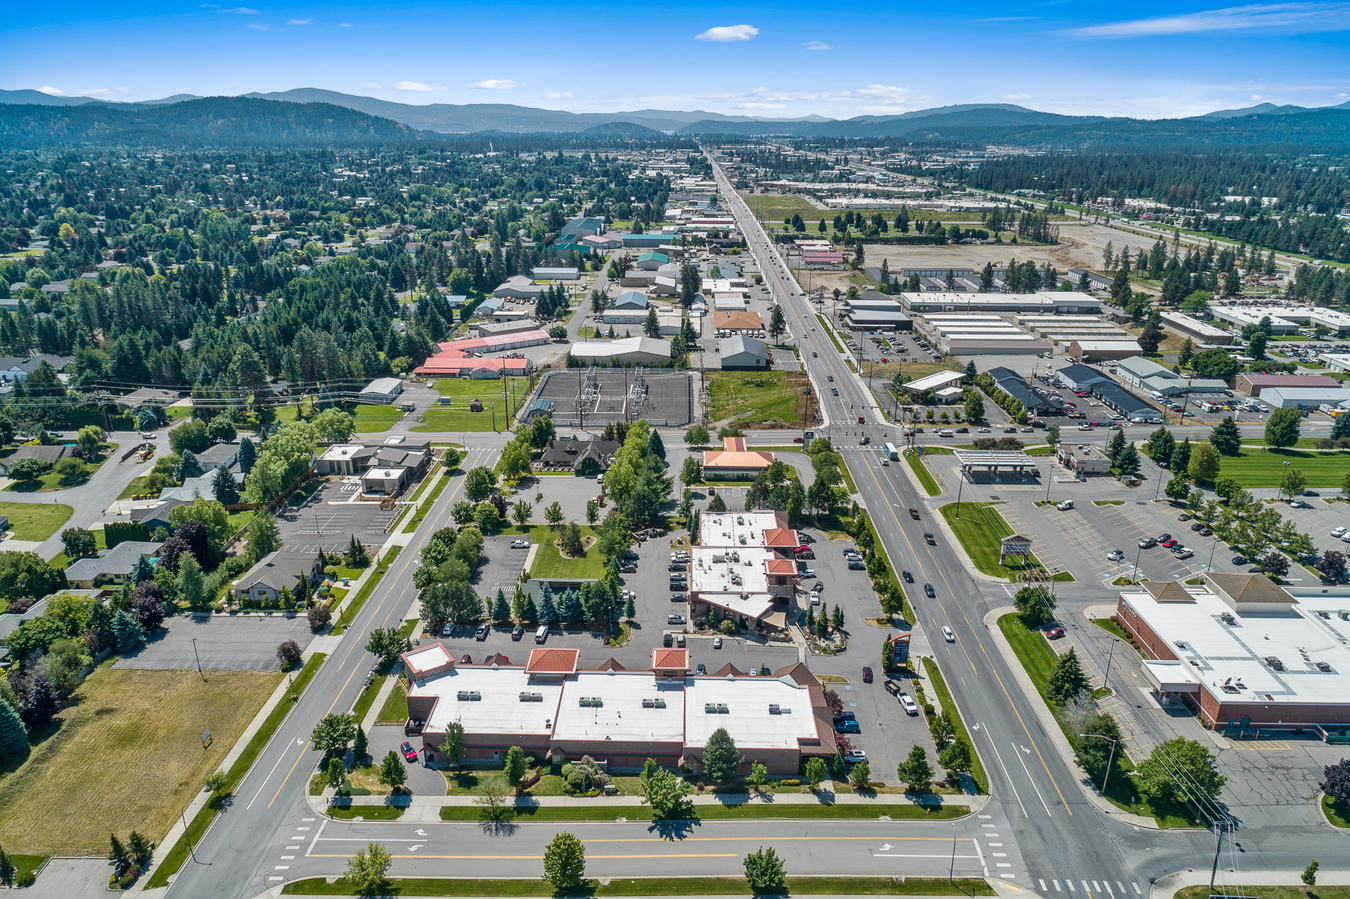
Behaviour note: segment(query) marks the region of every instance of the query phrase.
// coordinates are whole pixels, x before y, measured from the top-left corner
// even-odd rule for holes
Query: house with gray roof
[[[79,559],[69,565],[65,572],[67,580],[72,587],[89,589],[110,585],[121,585],[131,577],[139,561],[144,558],[154,561],[162,547],[161,543],[142,541],[125,541],[95,557]]]
[[[313,584],[321,575],[317,554],[313,552],[303,552],[296,550],[282,549],[271,553],[261,559],[234,584],[233,591],[239,602],[261,603],[265,600],[275,600],[283,587],[294,592],[302,575]]]
[[[24,445],[19,447],[8,457],[0,460],[0,475],[8,476],[8,471],[15,463],[25,459],[35,459],[53,465],[62,458],[70,454],[72,447],[63,445]]]
[[[770,353],[764,341],[754,337],[740,334],[720,339],[718,343],[722,370],[748,369],[769,369],[771,362]]]

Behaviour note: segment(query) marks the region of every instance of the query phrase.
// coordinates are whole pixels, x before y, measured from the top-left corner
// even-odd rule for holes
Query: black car
[[[511,639],[518,642],[522,639],[524,632],[524,628],[520,625],[516,625],[511,632]]]
[[[1203,523],[1196,521],[1191,524],[1190,530],[1194,532],[1198,532],[1204,527]]]
[[[924,590],[926,595],[931,598],[935,597],[935,592],[933,587],[931,583],[925,583]]]
[[[924,533],[925,542],[929,545],[936,545],[936,541],[934,535],[931,533]]]
[[[866,565],[860,560],[854,559],[849,561],[847,567],[851,570],[866,570]]]
[[[674,563],[668,564],[668,571],[673,572],[684,572],[688,570],[684,564]]]
[[[864,435],[860,440],[860,445],[866,445],[870,444],[870,437]]]
[[[1173,538],[1170,533],[1162,533],[1156,537],[1156,543],[1162,543]]]
[[[902,575],[906,583],[914,583],[914,579],[912,575],[908,570],[903,570]]]
[[[620,573],[637,573],[637,566],[634,564],[625,564],[620,567]]]
[[[1198,533],[1202,536],[1208,537],[1213,535],[1213,530],[1207,527],[1202,527]]]
[[[1231,564],[1238,565],[1242,565],[1247,564],[1249,560],[1245,556],[1239,555],[1235,555],[1231,560]]]
[[[667,633],[663,635],[663,640],[662,642],[664,647],[671,647],[673,644],[673,637],[671,633]]]

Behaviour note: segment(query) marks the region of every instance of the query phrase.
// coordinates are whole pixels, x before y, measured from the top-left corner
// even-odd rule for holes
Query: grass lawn
[[[125,833],[134,828],[158,836],[168,830],[186,804],[200,791],[203,778],[215,769],[281,678],[276,673],[212,671],[204,681],[196,671],[124,671],[104,668],[89,677],[77,693],[78,704],[61,712],[62,726],[49,740],[33,747],[26,762],[0,782],[0,844],[13,851],[76,855],[105,853],[109,831]],[[214,737],[211,747],[203,752],[199,735],[210,729]]]
[[[392,689],[383,706],[376,720],[376,724],[404,724],[408,717],[408,706],[406,693],[402,685],[398,684]]]
[[[357,595],[343,607],[343,611],[334,624],[329,634],[338,634],[356,614],[386,573],[390,564],[396,559],[402,547],[395,544],[378,562],[378,567],[376,571],[366,582]]]
[[[840,354],[845,353],[845,349],[838,337],[834,329],[823,315],[817,313],[816,316],[820,323],[821,327],[828,336],[835,348]]]
[[[64,570],[71,563],[64,550],[55,556],[50,560],[50,564],[57,568]],[[101,551],[106,549],[106,537],[105,532],[102,528],[92,531],[95,541],[97,550]]]
[[[1323,794],[1321,806],[1328,820],[1335,826],[1341,828],[1350,828],[1350,806]]]
[[[40,541],[48,538],[58,531],[73,514],[73,507],[62,504],[52,504],[0,502],[0,516],[8,516],[10,523],[10,527],[15,539],[30,541]]]
[[[791,895],[832,895],[991,896],[996,895],[985,880],[961,879],[870,877],[787,877],[785,893]],[[694,875],[689,877],[667,878],[613,879],[607,885],[588,879],[573,894],[593,897],[703,895],[753,895],[744,877],[710,877]],[[556,894],[551,885],[539,878],[511,880],[483,879],[394,878],[389,881],[388,894],[397,896],[550,897]],[[282,895],[354,895],[350,887],[340,881],[330,884],[326,878],[312,878],[287,884],[282,889]],[[1338,894],[1321,899],[1345,899]]]
[[[759,221],[782,226],[784,218],[801,215],[804,221],[809,218],[817,220],[824,218],[832,223],[836,210],[820,210],[803,197],[795,195],[750,195],[742,194],[742,198]],[[813,223],[808,235],[812,237],[817,236]]]
[[[945,804],[930,811],[928,807],[906,804],[781,805],[755,803],[731,805],[700,805],[695,807],[695,817],[689,820],[757,819],[817,819],[826,818],[875,819],[881,816],[910,820],[931,820],[957,818],[970,813],[967,806]],[[652,821],[650,806],[596,806],[540,806],[516,809],[515,819],[519,821],[612,821],[621,815],[631,821]],[[484,810],[475,806],[443,806],[440,813],[442,821],[480,821]]]
[[[957,504],[951,503],[941,507],[941,513],[958,538],[977,569],[984,573],[997,577],[1005,577],[1012,581],[1025,568],[1003,565],[999,561],[1001,539],[1013,533],[1011,528],[994,507],[993,503],[960,503],[960,518],[957,517]],[[1043,568],[1033,553],[1030,564],[1031,568]]]
[[[430,494],[423,494],[427,497],[422,500],[414,517],[408,525],[408,530],[415,530],[427,514],[434,508],[436,500],[445,487],[450,481],[450,477],[444,477],[445,469],[438,464],[434,464],[428,477],[434,479],[434,484],[430,488]]]
[[[934,477],[923,462],[921,457],[913,453],[906,453],[905,458],[918,477],[926,492],[930,496],[938,496],[941,491]]]
[[[497,429],[505,428],[510,422],[511,416],[506,414],[508,404],[512,414],[528,399],[530,391],[528,378],[509,378],[505,380],[506,396],[503,396],[503,380],[474,380],[466,378],[441,378],[434,381],[435,387],[441,396],[454,399],[451,405],[438,405],[422,413],[412,431],[458,431],[467,432],[490,431],[494,429],[493,409],[495,404]],[[483,412],[469,412],[469,403],[477,398],[483,403]]]
[[[755,428],[771,420],[779,426],[802,427],[809,383],[804,372],[767,371],[763,372],[734,372],[708,371],[706,375],[710,396],[709,418],[714,421],[729,419],[732,425]]]
[[[148,478],[147,474],[134,478],[120,494],[118,499],[127,499],[144,494],[146,489],[145,484]]]
[[[1236,457],[1221,456],[1220,477],[1234,478],[1247,489],[1279,487],[1285,471],[1291,467],[1304,475],[1308,488],[1340,487],[1350,470],[1350,453],[1342,452],[1322,453],[1296,449],[1273,449],[1268,451],[1243,450]]]
[[[406,810],[404,806],[377,806],[361,805],[359,806],[329,806],[326,811],[327,815],[333,818],[350,820],[358,817],[365,821],[390,821],[400,819]]]
[[[526,529],[532,542],[538,546],[529,576],[535,578],[549,579],[600,578],[603,572],[603,560],[599,552],[593,545],[577,559],[565,558],[554,542],[558,534],[548,525],[534,525]],[[595,536],[595,529],[587,525],[580,525],[584,546],[587,539]]]
[[[402,418],[403,414],[395,405],[373,404],[359,404],[350,410],[353,417],[354,431],[358,433],[384,432],[388,430]]]
[[[948,711],[953,721],[957,737],[964,740],[971,749],[972,761],[971,777],[975,780],[981,793],[987,793],[988,779],[973,742],[960,715],[936,663],[933,659],[924,656],[923,661],[925,671],[944,710]]]

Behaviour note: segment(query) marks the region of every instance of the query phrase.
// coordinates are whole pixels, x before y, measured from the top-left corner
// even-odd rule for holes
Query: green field
[[[966,552],[979,571],[997,577],[1005,577],[1011,581],[1025,569],[1019,566],[1007,566],[999,563],[1001,538],[1012,535],[1012,529],[994,507],[997,503],[976,503],[966,502],[960,504],[959,518],[957,504],[953,503],[942,506],[940,510],[944,518],[957,536]],[[1033,553],[1030,568],[1043,568]]]
[[[497,430],[505,429],[509,425],[511,418],[529,398],[530,390],[528,378],[510,378],[502,380],[474,380],[466,378],[437,378],[433,383],[441,396],[454,398],[451,405],[438,405],[421,414],[413,431],[490,431],[494,429],[494,407],[496,412],[495,425]],[[469,412],[469,404],[475,398],[483,403],[483,412]],[[507,388],[503,397],[503,384]],[[511,415],[507,414],[508,405]]]
[[[603,559],[593,545],[580,557],[575,559],[564,558],[554,542],[558,536],[550,525],[535,525],[526,529],[533,544],[538,546],[530,572],[530,577],[544,579],[570,579],[577,578],[598,579],[603,573]],[[580,525],[584,545],[595,533],[591,526]]]
[[[0,502],[0,516],[7,516],[15,539],[30,541],[39,541],[44,540],[56,533],[72,515],[74,510],[71,506],[61,504]]]
[[[1274,449],[1267,451],[1256,451],[1243,449],[1237,456],[1220,456],[1220,477],[1234,478],[1245,488],[1277,488],[1287,469],[1292,468],[1301,471],[1309,488],[1340,487],[1350,472],[1350,453],[1342,452],[1320,453],[1297,449]]]
[[[387,431],[402,418],[403,413],[399,411],[396,405],[370,404],[358,404],[350,409],[354,422],[354,430],[358,433],[367,433]]]
[[[948,879],[903,877],[787,877],[785,893],[791,895],[987,896],[996,895],[986,881],[977,879]],[[575,891],[575,895],[595,897],[655,897],[689,895],[753,895],[744,877],[710,877],[694,875],[674,878],[616,878],[605,884],[588,879]],[[398,896],[521,897],[550,897],[556,895],[553,886],[539,878],[511,880],[493,879],[395,878],[388,881],[387,895]],[[287,884],[282,889],[282,895],[353,895],[351,888],[342,882],[328,883],[326,878],[312,878]],[[1327,899],[1345,899],[1338,895]]]
[[[761,427],[765,421],[773,421],[777,427],[802,427],[805,408],[805,389],[810,387],[804,372],[769,371],[761,372],[708,371],[706,376],[710,397],[709,418],[713,421],[729,420],[732,425],[749,428]]]

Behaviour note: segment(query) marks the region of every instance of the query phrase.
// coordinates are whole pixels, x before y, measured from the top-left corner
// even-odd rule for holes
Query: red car
[[[799,436],[793,438],[793,442],[796,443],[803,443],[803,437]]]
[[[1169,539],[1161,542],[1162,547],[1171,548],[1177,545],[1178,541],[1174,539]]]
[[[865,416],[861,415],[857,417],[857,422],[860,424],[865,423]]]
[[[1054,624],[1046,629],[1045,633],[1048,639],[1055,639],[1062,638],[1065,634],[1064,628],[1058,624]]]
[[[871,667],[865,667],[862,668],[863,674],[863,683],[873,683],[873,671]]]
[[[411,763],[417,762],[417,754],[409,742],[404,742],[400,747],[403,755],[406,760]]]
[[[886,357],[881,357],[881,362],[884,364],[888,363],[888,358]]]
[[[910,508],[909,513],[912,519],[917,520],[921,517],[920,516],[919,511],[915,508]]]

